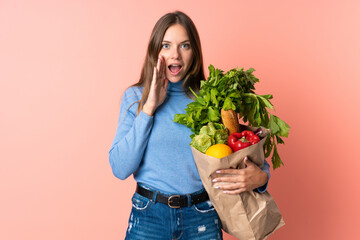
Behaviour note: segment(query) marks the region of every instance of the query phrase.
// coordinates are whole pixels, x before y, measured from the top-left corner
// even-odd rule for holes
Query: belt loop
[[[191,198],[192,198],[190,194],[188,194],[186,195],[187,199],[187,205],[188,207],[192,206],[192,203]]]
[[[153,191],[153,198],[150,200],[154,203],[156,203],[158,192],[159,191]]]

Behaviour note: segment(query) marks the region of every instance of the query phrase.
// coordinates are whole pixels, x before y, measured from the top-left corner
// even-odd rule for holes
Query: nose
[[[174,47],[171,52],[171,58],[174,59],[181,59],[181,55],[179,47]]]

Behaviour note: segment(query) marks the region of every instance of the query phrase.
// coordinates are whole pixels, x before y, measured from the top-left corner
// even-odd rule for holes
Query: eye
[[[184,43],[184,45],[183,43],[181,47],[186,49],[190,48],[190,44],[186,43]]]
[[[163,50],[164,49],[168,49],[169,48],[169,44],[165,44],[167,43],[163,44],[162,45]]]

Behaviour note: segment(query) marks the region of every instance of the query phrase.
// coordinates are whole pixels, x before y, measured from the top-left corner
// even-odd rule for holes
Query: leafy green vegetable
[[[199,134],[194,136],[190,145],[202,152],[205,153],[207,149],[211,146],[215,144],[222,143],[226,143],[227,141],[228,135],[229,137],[228,131],[224,126],[223,124],[222,124],[210,122],[205,126],[204,126],[200,129]]]
[[[254,92],[255,89],[254,84],[260,81],[253,75],[254,69],[250,68],[244,72],[244,68],[238,69],[232,69],[225,73],[221,69],[216,69],[213,65],[209,65],[209,76],[207,80],[202,80],[200,90],[196,93],[190,88],[196,99],[187,105],[186,114],[176,114],[173,120],[190,128],[194,134],[190,136],[193,138],[192,143],[194,145],[200,142],[198,135],[199,135],[202,127],[210,122],[214,124],[221,124],[221,116],[220,112],[223,107],[226,110],[232,109],[239,114],[239,117],[250,126],[258,127],[261,126],[272,130],[265,141],[264,148],[265,156],[268,157],[272,154],[272,161],[274,169],[283,165],[277,149],[277,144],[285,144],[281,137],[288,137],[290,126],[278,117],[268,112],[268,110],[275,110],[270,100],[274,97],[270,94],[264,95],[259,95]],[[204,136],[200,140],[204,141]],[[193,142],[196,137],[196,143]]]
[[[227,130],[223,129],[219,130],[218,129],[215,133],[214,137],[216,144],[220,143],[227,144],[227,139],[229,135]]]
[[[204,134],[200,134],[195,136],[194,136],[190,145],[194,147],[196,149],[203,153],[205,153],[207,149],[215,143],[214,139],[209,136],[210,135]]]

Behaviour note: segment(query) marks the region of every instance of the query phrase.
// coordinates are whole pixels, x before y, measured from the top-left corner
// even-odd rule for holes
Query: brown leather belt
[[[171,195],[169,196],[161,194],[158,192],[153,191],[142,187],[138,184],[136,190],[136,192],[142,196],[152,200],[155,193],[157,193],[156,196],[155,202],[166,204],[171,208],[190,207],[191,205],[203,202],[209,200],[209,198],[207,192],[205,191],[199,194],[181,195]],[[190,197],[190,202],[189,200]]]

